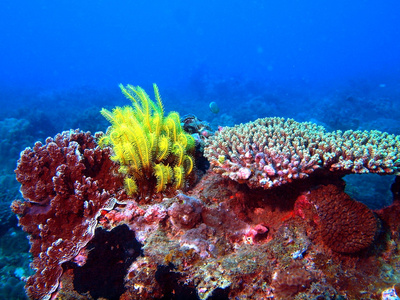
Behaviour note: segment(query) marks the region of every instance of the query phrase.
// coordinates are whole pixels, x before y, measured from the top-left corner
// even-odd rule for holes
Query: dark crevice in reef
[[[95,236],[87,246],[89,253],[86,264],[81,267],[75,267],[74,274],[74,287],[77,292],[82,293],[89,292],[94,299],[105,298],[110,300],[119,299],[121,295],[125,292],[124,280],[127,270],[132,263],[138,256],[142,255],[141,245],[135,238],[134,232],[125,225],[120,225],[109,231],[100,228],[96,229]]]
[[[206,299],[208,300],[229,300],[229,288],[221,289],[223,288],[218,288],[214,290],[211,296]]]
[[[172,263],[167,266],[158,266],[157,270],[155,274],[155,278],[161,287],[164,295],[160,300],[199,300],[199,298],[195,288],[192,286],[187,285],[180,281],[182,275],[177,272],[172,272],[175,268]]]
[[[200,299],[194,286],[191,286],[184,283],[183,275],[178,272],[174,272],[175,267],[171,263],[167,266],[158,266],[155,276],[156,280],[161,287],[164,295],[160,300],[198,300]],[[229,288],[225,289],[218,288],[213,291],[211,296],[206,299],[208,300],[228,300]]]

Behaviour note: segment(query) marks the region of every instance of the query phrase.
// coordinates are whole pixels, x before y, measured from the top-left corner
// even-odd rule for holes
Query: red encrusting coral
[[[116,166],[110,159],[110,148],[101,149],[97,145],[95,139],[89,132],[82,132],[77,130],[64,132],[46,140],[46,144],[36,143],[33,149],[28,148],[23,151],[16,170],[17,180],[22,184],[21,191],[26,201],[13,201],[12,209],[19,217],[19,223],[25,232],[29,233],[33,259],[32,268],[37,271],[33,276],[29,277],[26,284],[26,291],[28,296],[33,299],[49,299],[57,289],[62,271],[61,263],[74,259],[93,237],[98,217],[102,209],[111,209],[115,201],[115,195],[120,185],[118,177],[110,176]]]
[[[353,200],[343,191],[334,185],[326,185],[312,191],[306,196],[310,202],[315,204],[318,216],[321,235],[324,242],[328,247],[337,252],[346,253],[354,253],[364,249],[372,244],[378,229],[378,222],[373,212],[364,204]]]

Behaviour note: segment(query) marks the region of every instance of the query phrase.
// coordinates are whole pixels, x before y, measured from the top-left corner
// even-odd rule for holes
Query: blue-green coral
[[[103,108],[100,112],[112,125],[98,143],[102,146],[110,145],[114,153],[111,159],[119,163],[119,171],[124,177],[124,183],[126,191],[130,195],[150,190],[161,192],[168,190],[177,190],[183,187],[189,174],[193,171],[194,161],[191,154],[194,150],[195,143],[193,137],[185,132],[181,126],[180,117],[177,112],[170,112],[166,117],[157,85],[154,84],[155,101],[152,100],[140,86],[135,87],[131,85],[124,86],[120,85],[123,94],[132,101],[132,106],[117,107],[110,111]]]

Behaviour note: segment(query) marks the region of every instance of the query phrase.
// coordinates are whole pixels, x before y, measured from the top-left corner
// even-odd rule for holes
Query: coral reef
[[[192,136],[184,132],[181,123],[179,114],[171,111],[166,117],[157,87],[154,83],[156,102],[152,101],[142,88],[129,85],[120,87],[125,96],[132,101],[132,106],[117,107],[111,112],[103,108],[101,113],[112,125],[104,136],[99,141],[100,145],[111,145],[113,150],[112,160],[117,161],[120,166],[118,171],[124,175],[125,189],[129,195],[138,193],[145,197],[153,191],[162,192],[168,189],[177,190],[184,187],[187,178],[193,170],[194,164],[192,154],[195,144]]]
[[[275,118],[266,118],[228,128],[224,128],[211,137],[204,154],[210,161],[214,171],[239,182],[244,182],[252,187],[262,187],[266,189],[308,177],[314,173],[331,172],[342,176],[346,174],[357,173],[397,174],[400,166],[400,137],[377,131],[344,131],[326,132],[323,127],[309,122],[300,123],[291,119]]]
[[[57,135],[53,138],[48,138],[45,145],[37,142],[33,149],[28,148],[23,151],[16,170],[17,179],[21,184],[21,192],[26,201],[13,201],[12,209],[19,217],[19,225],[30,235],[31,251],[33,258],[32,268],[37,272],[28,278],[26,285],[27,295],[33,299],[48,299],[57,290],[62,272],[61,264],[74,258],[79,252],[92,239],[97,223],[97,219],[103,209],[111,209],[115,201],[111,196],[115,194],[119,185],[117,178],[109,174],[116,167],[109,158],[110,154],[110,148],[100,149],[89,132],[69,131]]]
[[[191,192],[191,196],[180,194],[172,198],[164,198],[159,204],[141,205],[131,200],[126,204],[120,204],[100,218],[101,227],[110,229],[126,223],[143,245],[142,252],[125,271],[125,290],[119,299],[174,299],[176,294],[188,299],[261,299],[265,298],[288,299],[359,299],[367,295],[374,298],[394,283],[397,277],[391,276],[392,270],[382,273],[382,268],[387,268],[396,260],[388,253],[382,254],[386,239],[373,239],[375,251],[362,247],[356,252],[336,249],[326,243],[324,235],[332,224],[330,220],[322,217],[318,206],[341,199],[351,202],[346,209],[359,206],[343,192],[344,186],[342,181],[326,185],[300,185],[293,189],[288,189],[289,185],[270,190],[255,189],[224,179],[217,174],[207,173]],[[352,221],[360,221],[360,216],[350,212],[346,217],[342,213],[347,210],[338,205],[329,207],[332,213]],[[393,207],[378,213],[383,222],[395,226],[392,220],[397,210]],[[79,272],[79,266],[65,271],[62,281],[66,283]],[[359,232],[352,231],[354,239],[349,242],[354,247],[359,247]],[[61,293],[71,293],[77,286],[64,284]],[[362,212],[367,216],[373,213],[368,210]],[[340,220],[334,219],[340,225],[344,224]],[[394,251],[399,248],[397,240]],[[342,228],[344,235],[348,228]],[[87,255],[91,259],[92,251]],[[322,194],[325,198],[319,199]]]
[[[378,211],[373,211],[352,199],[345,192],[344,175],[352,173],[398,174],[399,137],[377,132],[327,132],[320,126],[275,118],[261,120],[245,125],[223,129],[206,141],[206,154],[214,167],[187,190],[177,192],[176,176],[163,181],[156,168],[182,166],[187,172],[191,164],[183,162],[193,149],[176,116],[164,117],[161,101],[155,86],[156,103],[151,101],[142,89],[129,86],[122,91],[132,100],[134,108],[118,108],[102,113],[113,123],[106,135],[95,135],[103,147],[97,145],[95,137],[80,131],[66,132],[22,152],[16,172],[25,201],[14,201],[12,209],[19,217],[19,223],[30,236],[35,274],[27,279],[26,290],[30,299],[180,299],[344,299],[376,299],[399,281],[400,237],[398,232],[400,207],[400,180],[398,176],[392,186],[393,204]],[[187,123],[198,123],[194,118]]]

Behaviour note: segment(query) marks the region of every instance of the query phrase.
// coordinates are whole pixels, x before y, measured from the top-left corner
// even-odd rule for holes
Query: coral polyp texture
[[[291,119],[275,118],[265,118],[232,127],[225,127],[208,140],[204,155],[209,159],[214,171],[241,183],[245,183],[252,187],[261,187],[266,189],[288,183],[294,180],[308,177],[315,172],[332,172],[342,176],[351,173],[359,174],[364,173],[393,174],[398,175],[400,164],[400,137],[377,131],[340,131],[328,132],[321,126],[308,122],[300,123]]]
[[[132,106],[117,107],[110,111],[102,109],[101,114],[112,124],[107,133],[100,141],[100,145],[110,145],[113,150],[112,160],[118,162],[119,166],[118,171],[124,176],[125,188],[128,194],[149,194],[154,190],[159,193],[168,190],[177,190],[183,188],[194,167],[193,154],[195,143],[192,136],[184,132],[181,123],[179,113],[171,112],[165,117],[163,107],[157,86],[154,84],[155,101],[152,101],[142,88],[129,85],[120,87],[124,95],[132,101]]]
[[[324,242],[327,246],[335,251],[343,253],[354,253],[364,249],[373,244],[373,242],[378,230],[378,220],[370,209],[362,203],[353,200],[334,185],[329,185],[312,191],[306,196],[310,202],[315,203],[320,225],[320,233]]]
[[[44,145],[37,141],[33,149],[28,148],[23,151],[16,170],[17,179],[21,184],[21,192],[26,201],[13,201],[12,210],[19,216],[19,224],[29,235],[33,260],[31,267],[35,270],[35,274],[29,277],[26,283],[26,293],[32,299],[50,299],[51,295],[58,289],[59,279],[63,272],[61,264],[71,260],[79,253],[92,238],[97,224],[97,218],[103,209],[111,209],[115,201],[111,196],[115,193],[119,185],[116,177],[109,176],[109,172],[116,167],[109,158],[110,148],[100,149],[97,145],[93,136],[88,133],[77,131],[67,131],[46,140]]]

